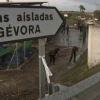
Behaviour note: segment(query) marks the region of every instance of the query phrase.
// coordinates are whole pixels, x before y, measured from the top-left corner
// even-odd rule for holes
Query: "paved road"
[[[75,46],[82,47],[82,35],[81,36],[79,30],[75,30],[75,29],[70,29],[70,33],[69,33],[69,36],[67,34],[66,30],[65,33],[60,32],[59,34],[56,35],[55,40],[57,41],[55,43],[56,45],[61,45],[61,46],[74,46],[75,45]],[[69,37],[69,38],[68,38]]]

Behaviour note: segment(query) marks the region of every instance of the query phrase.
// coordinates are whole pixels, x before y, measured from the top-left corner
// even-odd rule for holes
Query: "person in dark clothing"
[[[76,63],[76,52],[78,51],[78,47],[74,46],[72,49],[71,56],[69,61],[70,63],[73,57],[74,54],[74,63]]]
[[[69,25],[67,25],[67,36],[69,33]]]
[[[65,24],[63,24],[62,34],[63,33],[65,33]]]
[[[83,26],[82,25],[78,28],[80,28],[80,35],[82,32]]]
[[[55,56],[58,55],[59,57],[58,51],[61,49],[57,48],[53,50],[52,49],[49,53],[50,61],[50,67],[52,65],[52,61],[55,66]]]

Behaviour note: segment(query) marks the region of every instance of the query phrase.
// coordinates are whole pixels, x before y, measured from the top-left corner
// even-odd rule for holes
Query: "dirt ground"
[[[0,74],[0,100],[37,100],[39,96],[39,67],[38,50],[37,53],[36,53],[25,63],[24,63],[22,68],[20,69],[22,70],[8,71],[2,71],[1,69]],[[51,82],[56,83],[60,82],[59,80],[61,79],[64,73],[68,71],[67,64],[68,66],[68,60],[70,56],[71,51],[71,47],[55,46],[51,44],[47,44],[49,45],[46,45],[45,51],[46,55],[46,60],[48,65],[50,69],[53,74],[53,76],[51,78]],[[56,65],[50,66],[49,65],[49,59],[48,52],[52,49],[57,48],[55,47],[59,47],[60,49],[59,53],[60,55],[60,60],[57,56],[56,59]]]

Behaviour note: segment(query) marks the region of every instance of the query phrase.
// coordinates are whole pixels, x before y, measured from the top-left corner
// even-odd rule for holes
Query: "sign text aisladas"
[[[20,21],[33,21],[46,20],[53,20],[53,15],[51,13],[50,15],[42,13],[41,15],[35,14],[33,13],[35,12],[31,12],[31,14],[26,14],[24,11],[23,14],[19,14],[17,15],[17,19],[15,20]],[[5,14],[6,15],[1,16],[3,15],[0,15],[0,22],[9,22],[9,15]]]
[[[14,27],[16,26],[8,25],[10,26],[6,27],[6,37],[13,36],[14,33],[16,37],[17,35],[18,37],[18,33],[22,33],[20,34],[25,35],[27,33],[32,34],[41,33],[40,26],[38,25],[35,26],[31,25],[30,24],[27,28],[25,25]],[[32,21],[40,21],[49,20],[53,20],[53,16],[51,13],[50,15],[42,13],[41,15],[36,14],[35,15],[33,11],[31,14],[26,14],[24,11],[22,15],[20,14],[18,14],[16,18],[18,19],[16,19],[18,23],[19,22]],[[9,19],[9,15],[3,15],[5,16],[0,15],[0,22],[4,23],[5,21],[5,23],[9,22],[10,18]],[[4,33],[5,33],[3,28],[1,26],[0,29],[1,30],[0,33],[0,37],[4,37]],[[14,32],[12,35],[11,32],[14,31]]]
[[[52,33],[55,33],[56,33],[56,32],[59,27],[55,30],[56,26],[57,27],[56,23],[57,21],[60,22],[60,26],[61,25],[63,21],[62,21],[58,15],[58,14],[55,9],[47,9],[37,8],[39,9],[35,8],[0,8],[0,42],[9,41],[25,39],[28,39],[37,37],[41,37],[51,35],[53,35]],[[51,33],[51,29],[53,32]]]

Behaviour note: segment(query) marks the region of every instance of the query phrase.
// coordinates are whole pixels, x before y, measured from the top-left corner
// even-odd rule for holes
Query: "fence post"
[[[83,45],[84,45],[86,41],[86,37],[87,29],[85,25],[83,25]]]

